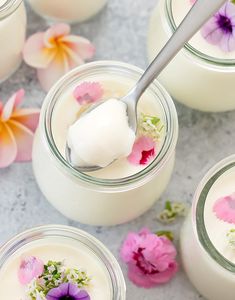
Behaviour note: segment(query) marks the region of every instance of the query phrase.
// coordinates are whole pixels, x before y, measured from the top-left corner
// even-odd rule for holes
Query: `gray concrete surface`
[[[177,153],[176,165],[172,179],[167,190],[160,200],[151,210],[141,217],[128,224],[109,228],[86,226],[66,219],[51,206],[42,195],[36,184],[30,163],[20,164],[15,164],[6,169],[0,170],[0,243],[4,242],[15,234],[25,229],[39,224],[56,223],[72,225],[88,231],[102,241],[113,253],[119,259],[119,248],[122,240],[131,229],[135,231],[146,225],[153,230],[159,230],[163,228],[155,219],[158,211],[162,208],[165,199],[184,201],[189,203],[198,183],[207,170],[218,161],[234,152],[235,128],[235,112],[216,114],[211,114],[194,111],[176,103],[179,116],[180,132]],[[96,59],[112,59],[124,61],[142,67],[147,66],[146,49],[146,36],[149,16],[157,0],[110,0],[108,6],[95,18],[85,23],[73,27],[73,32],[86,36],[93,41],[97,48]],[[148,290],[138,288],[127,280],[127,300],[156,300],[160,299],[183,300],[190,300],[203,299],[192,286],[181,269],[173,281],[164,286]],[[7,81],[0,85],[0,98],[5,100],[16,90],[21,87],[25,88],[26,92],[27,105],[40,106],[45,96],[37,82],[35,75],[35,71],[23,64],[19,70]],[[47,28],[47,23],[28,9],[28,34]],[[174,225],[163,227],[173,230],[178,241],[179,230],[182,223],[179,219]],[[125,265],[121,264],[123,271],[126,277],[126,270]]]

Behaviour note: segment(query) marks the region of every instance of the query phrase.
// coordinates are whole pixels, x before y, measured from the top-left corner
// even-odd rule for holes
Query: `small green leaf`
[[[173,241],[174,240],[174,236],[172,232],[171,231],[167,231],[161,230],[163,231],[158,231],[155,233],[159,236],[163,236],[167,237],[170,241]]]

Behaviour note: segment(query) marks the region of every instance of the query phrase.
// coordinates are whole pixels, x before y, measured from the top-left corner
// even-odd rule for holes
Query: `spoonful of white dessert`
[[[200,28],[226,1],[224,0],[197,0],[191,9],[170,39],[146,70],[137,83],[129,93],[121,99],[111,99],[94,105],[82,114],[78,120],[69,128],[68,133],[66,149],[66,157],[70,164],[79,171],[84,172],[94,171],[105,167],[121,157],[126,157],[131,153],[134,142],[137,129],[137,103],[144,92],[147,88],[184,45]]]

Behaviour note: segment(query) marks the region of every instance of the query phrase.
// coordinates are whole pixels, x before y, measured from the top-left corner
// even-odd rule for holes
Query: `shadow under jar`
[[[235,109],[234,85],[235,77],[235,51],[229,52],[225,52],[220,49],[218,45],[211,45],[202,35],[199,31],[190,41],[176,56],[168,66],[164,70],[159,77],[159,81],[163,84],[172,96],[172,97],[189,107],[203,111],[212,112],[218,112],[227,111]],[[160,0],[155,8],[151,18],[148,37],[148,54],[150,61],[158,53],[173,33],[191,7],[192,5],[190,0]]]
[[[72,71],[62,78],[49,92],[44,102],[41,113],[40,123],[35,137],[33,151],[33,165],[35,176],[41,190],[50,203],[56,207],[61,213],[70,218],[90,225],[113,225],[127,222],[139,216],[148,210],[161,195],[169,182],[173,169],[175,154],[175,149],[178,136],[178,123],[177,114],[172,100],[168,94],[156,80],[142,96],[138,105],[138,109],[144,108],[150,114],[157,111],[164,126],[162,139],[157,146],[157,153],[153,161],[147,165],[136,166],[129,163],[126,158],[118,160],[102,170],[85,174],[74,169],[65,159],[66,134],[69,126],[76,121],[78,104],[74,99],[72,91],[80,84],[86,82],[97,82],[102,85],[104,92],[102,99],[119,98],[125,95],[138,79],[143,71],[130,65],[118,62],[102,61],[84,65]],[[66,116],[67,122],[63,121]]]
[[[21,0],[0,0],[0,37],[1,41],[0,56],[0,82],[2,82],[12,75],[16,71],[20,65],[22,61],[22,51],[24,46],[26,30],[26,24],[27,22],[26,17],[26,13],[23,1]]]
[[[10,240],[0,248],[0,299],[14,300],[15,299],[26,299],[26,294],[27,286],[22,285],[18,279],[18,271],[23,259],[27,259],[29,257],[33,257],[47,265],[49,261],[57,262],[61,262],[65,269],[70,268],[78,270],[85,271],[87,275],[91,280],[89,284],[81,288],[87,291],[90,296],[91,300],[126,300],[126,290],[124,278],[120,267],[117,261],[108,249],[98,240],[84,231],[72,227],[57,225],[47,225],[33,228],[17,235]],[[31,283],[31,293],[36,285]],[[42,280],[40,285],[44,286]],[[65,296],[60,298],[67,299]],[[31,275],[29,270],[28,276]],[[61,279],[57,276],[58,281]],[[50,284],[49,286],[55,286]],[[31,299],[29,296],[27,299]]]
[[[108,0],[58,0],[28,0],[32,8],[37,14],[46,19],[54,21],[58,21],[71,23],[82,22],[92,17],[100,11],[104,7]]]
[[[234,230],[235,226],[235,154],[220,162],[209,171],[199,185],[194,197],[192,208],[182,228],[180,241],[181,247],[181,257],[184,268],[190,280],[193,284],[204,297],[209,300],[219,300],[223,299],[230,300],[234,300],[235,288],[235,234]]]

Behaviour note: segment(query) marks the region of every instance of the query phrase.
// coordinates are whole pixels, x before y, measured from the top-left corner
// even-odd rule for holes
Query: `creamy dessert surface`
[[[73,96],[73,91],[82,81],[75,84],[65,93],[60,98],[54,109],[52,120],[52,129],[54,140],[61,154],[65,157],[65,151],[67,135],[69,126],[73,124],[78,118],[81,107]],[[108,76],[101,76],[97,77],[91,77],[83,81],[92,82],[99,82],[103,88],[104,92],[102,99],[106,100],[109,99],[114,98],[118,99],[125,95],[134,84],[134,81],[118,76],[117,77],[108,79]],[[129,163],[126,158],[120,158],[110,165],[101,170],[89,173],[89,175],[100,178],[114,179],[127,177],[139,172],[144,169],[147,165],[136,165]],[[147,90],[138,103],[138,114],[142,113],[153,116],[156,116],[160,118],[164,126],[165,124],[165,120],[164,118],[163,109],[160,104],[156,99],[156,96]],[[160,150],[164,141],[165,131],[165,125],[164,127],[161,133],[161,138],[156,143],[156,152],[158,153]]]
[[[75,268],[85,270],[92,279],[89,287],[85,287],[92,300],[109,300],[112,298],[111,293],[111,281],[107,270],[102,263],[94,254],[91,250],[80,243],[66,239],[62,239],[59,241],[55,239],[47,239],[49,240],[33,242],[23,247],[8,259],[1,269],[0,274],[0,299],[11,300],[26,300],[25,287],[21,285],[18,279],[18,269],[22,259],[29,256],[33,256],[38,258],[46,264],[50,260],[64,262],[65,266],[69,268]]]
[[[202,36],[200,31],[198,31],[189,42],[191,46],[192,46],[199,51],[209,56],[221,59],[235,59],[235,51],[227,52],[222,51],[218,45],[213,45],[211,44]],[[178,26],[189,11],[192,6],[190,0],[172,0],[172,11],[175,22],[177,26]]]
[[[217,200],[235,193],[235,168],[232,168],[221,176],[214,184],[208,194],[205,205],[204,212],[204,220],[207,232],[210,239],[216,249],[226,258],[233,263],[235,263],[235,250],[229,246],[229,242],[227,234],[231,229],[235,229],[235,224],[227,222],[224,220],[217,217],[214,211],[214,206]],[[232,214],[235,209],[235,200],[231,199],[230,203],[227,208],[227,213],[231,212]]]

